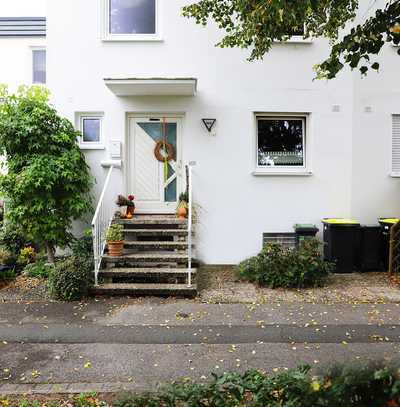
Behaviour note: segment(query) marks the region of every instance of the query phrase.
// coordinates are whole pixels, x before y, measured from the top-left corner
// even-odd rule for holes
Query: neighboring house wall
[[[19,85],[24,84],[28,85],[32,84],[33,79],[32,66],[32,49],[43,48],[47,45],[45,37],[33,36],[4,36],[4,30],[0,35],[0,50],[1,54],[0,75],[0,83],[9,85],[11,90],[15,90]],[[2,0],[0,8],[0,19],[14,17],[46,17],[46,0]]]
[[[160,1],[161,41],[115,42],[102,41],[101,0],[71,1],[65,2],[48,2],[48,83],[52,93],[52,100],[61,113],[74,120],[77,112],[102,112],[104,128],[104,149],[84,150],[97,182],[94,192],[98,198],[107,172],[100,165],[101,160],[110,159],[110,140],[121,140],[126,161],[127,113],[184,113],[182,146],[183,162],[196,161],[194,172],[194,192],[200,220],[198,231],[198,254],[205,263],[235,263],[261,250],[262,232],[290,231],[295,222],[320,223],[321,218],[330,216],[341,217],[355,216],[363,222],[372,222],[378,216],[395,214],[399,191],[398,181],[388,176],[390,161],[389,110],[399,106],[399,97],[392,89],[395,70],[388,66],[378,78],[373,72],[369,81],[371,103],[375,106],[373,115],[368,122],[361,109],[365,101],[357,75],[344,71],[335,81],[313,81],[312,65],[327,56],[328,42],[323,40],[306,43],[276,44],[263,61],[250,63],[246,61],[248,52],[236,49],[219,49],[214,46],[223,33],[214,26],[203,28],[181,16],[181,7],[190,2],[181,0]],[[255,176],[256,158],[256,139],[255,112],[272,113],[308,113],[307,153],[310,159],[309,168],[311,175]],[[198,94],[192,97],[116,97],[104,84],[104,77],[198,77]],[[201,122],[204,117],[217,118],[216,136],[209,136]],[[127,174],[123,167],[119,174],[121,192],[130,193],[125,183]],[[373,127],[383,130],[383,137],[375,137]],[[393,67],[391,50],[384,51]],[[368,132],[368,145],[363,139]],[[380,93],[376,90],[379,83],[382,87]]]

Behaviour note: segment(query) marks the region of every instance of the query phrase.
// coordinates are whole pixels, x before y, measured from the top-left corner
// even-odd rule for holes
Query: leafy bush
[[[39,260],[34,263],[30,263],[26,265],[22,273],[29,277],[39,278],[46,279],[49,277],[50,273],[54,268],[54,265],[46,262],[42,260]]]
[[[6,249],[11,253],[12,257],[12,261],[15,262],[22,248],[26,247],[28,243],[21,228],[13,225],[9,223],[5,223],[0,229],[0,246]]]
[[[0,266],[0,281],[4,281],[13,280],[16,276],[16,274],[14,268],[4,267],[6,266]]]
[[[266,245],[259,255],[248,259],[240,263],[236,268],[236,274],[241,278],[266,286],[273,288],[281,287],[288,288],[299,288],[322,285],[325,281],[329,274],[333,269],[333,264],[324,261],[321,256],[320,243],[317,239],[310,239],[302,242],[298,249],[288,249],[277,243],[270,243]]]
[[[400,382],[398,375],[394,369],[384,368],[353,367],[353,369],[339,368],[334,375],[314,376],[310,375],[310,366],[302,366],[271,376],[256,370],[250,370],[242,375],[238,373],[226,373],[222,375],[213,375],[211,382],[202,384],[190,382],[176,383],[161,389],[157,394],[122,394],[113,405],[119,407],[204,407],[208,406],[223,407],[276,407],[280,406],[295,407],[334,407],[338,406],[373,407],[398,406],[400,391]]]
[[[12,254],[8,249],[1,247],[0,248],[0,265],[7,265],[11,264],[12,260]]]
[[[85,231],[83,236],[79,238],[74,238],[70,246],[72,251],[72,255],[79,258],[93,258],[93,240],[92,233],[90,229],[89,229]]]
[[[34,248],[29,246],[30,247],[26,247],[22,248],[19,254],[17,261],[19,265],[25,266],[31,263],[34,263],[36,259],[36,253]]]
[[[70,301],[79,300],[88,293],[88,291],[91,285],[91,275],[92,269],[90,261],[73,256],[61,261],[57,262],[54,267],[50,272],[48,280],[48,290],[51,297],[57,300]]]

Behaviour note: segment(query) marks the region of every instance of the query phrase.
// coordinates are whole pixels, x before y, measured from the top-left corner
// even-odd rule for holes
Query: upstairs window
[[[45,84],[46,82],[46,50],[44,49],[33,49],[32,52],[33,73],[33,77],[32,82],[35,84]]]
[[[105,11],[105,39],[116,40],[151,40],[158,39],[157,12],[158,0],[104,0],[106,4]]]
[[[269,171],[273,171],[305,169],[306,165],[306,116],[257,116],[257,168]]]

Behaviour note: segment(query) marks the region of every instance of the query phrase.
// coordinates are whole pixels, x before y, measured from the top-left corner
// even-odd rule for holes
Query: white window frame
[[[105,149],[104,142],[104,113],[100,112],[76,112],[76,126],[77,130],[81,133],[81,135],[78,140],[80,149],[87,150],[94,149],[101,150]],[[83,121],[86,119],[100,119],[100,133],[98,142],[89,142],[83,140]]]
[[[161,0],[155,0],[155,13],[156,11],[155,20],[155,27],[156,31],[155,34],[114,34],[110,33],[110,0],[102,0],[102,41],[128,41],[132,42],[155,41],[162,41],[161,34],[160,26],[161,4]]]
[[[32,46],[30,47],[31,55],[31,74],[30,72],[31,79],[31,83],[34,85],[42,86],[46,86],[47,82],[47,50],[45,46]],[[46,80],[44,83],[40,82],[34,82],[34,52],[36,51],[45,51],[46,53]]]
[[[253,171],[253,175],[258,176],[268,176],[279,175],[286,176],[290,175],[297,176],[308,176],[313,175],[310,166],[311,163],[310,158],[310,113],[263,113],[257,112],[254,114],[255,132],[254,138],[255,166],[255,170]],[[302,166],[261,166],[258,162],[258,121],[263,118],[265,119],[286,120],[295,119],[303,121],[303,136],[302,140],[303,144],[303,155],[304,157]]]

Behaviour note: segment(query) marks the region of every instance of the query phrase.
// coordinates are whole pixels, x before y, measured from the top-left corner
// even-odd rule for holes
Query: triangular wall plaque
[[[211,131],[213,127],[216,122],[216,119],[202,119],[203,122],[209,133],[210,131],[211,133]]]

